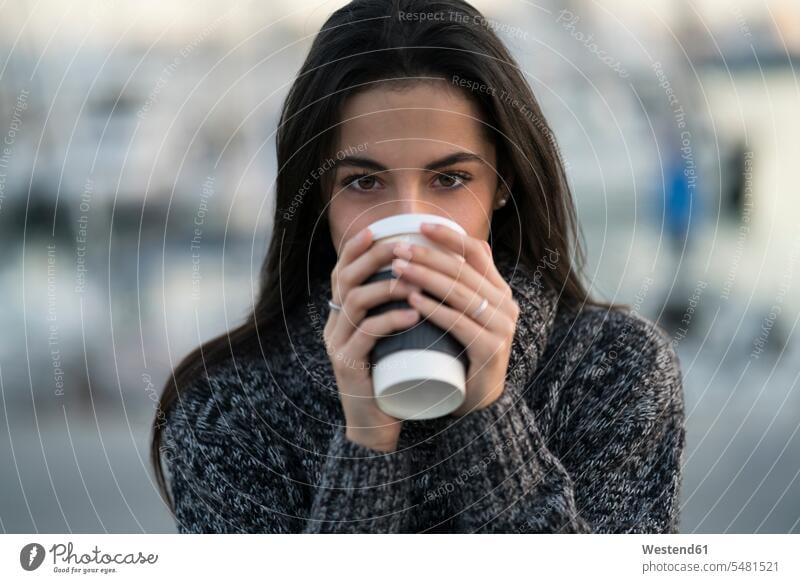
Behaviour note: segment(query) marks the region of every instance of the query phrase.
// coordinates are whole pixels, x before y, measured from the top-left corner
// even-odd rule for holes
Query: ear
[[[513,188],[513,180],[509,179],[505,180],[501,179],[498,179],[498,184],[496,194],[498,198],[509,195]]]
[[[497,186],[494,197],[493,208],[497,209],[501,206],[500,201],[505,199],[507,202],[513,187],[513,178],[504,179],[503,175],[498,176]]]

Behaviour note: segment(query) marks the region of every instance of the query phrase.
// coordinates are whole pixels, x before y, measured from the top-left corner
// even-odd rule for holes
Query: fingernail
[[[361,237],[359,239],[361,242],[366,241],[370,234],[370,230],[367,226],[367,228],[363,229],[359,237]]]
[[[395,258],[392,263],[392,272],[396,275],[400,275],[408,265],[408,261],[404,259],[400,258]]]
[[[409,244],[404,242],[400,242],[394,246],[393,253],[398,256],[407,259],[412,259],[412,249]]]

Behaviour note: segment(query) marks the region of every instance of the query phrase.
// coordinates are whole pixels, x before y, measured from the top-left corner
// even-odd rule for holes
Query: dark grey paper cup
[[[374,394],[378,405],[385,413],[401,419],[418,420],[440,417],[450,413],[463,403],[465,396],[465,379],[469,361],[464,347],[452,334],[426,319],[420,319],[415,326],[378,338],[370,356]],[[389,216],[370,225],[374,244],[403,241],[434,247],[434,243],[418,232],[421,222],[434,222],[446,225],[460,232],[466,233],[457,223],[441,216],[417,213]],[[405,300],[394,300],[368,310],[367,317],[391,310],[411,307]],[[366,280],[372,282],[395,277],[391,270],[391,265],[387,265]]]

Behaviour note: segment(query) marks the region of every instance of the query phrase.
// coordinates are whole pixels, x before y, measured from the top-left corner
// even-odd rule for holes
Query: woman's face
[[[486,137],[478,108],[456,88],[442,83],[420,83],[401,88],[384,85],[357,94],[346,101],[335,147],[334,179],[328,212],[332,241],[338,251],[348,239],[376,220],[400,213],[430,213],[450,218],[462,226],[469,235],[484,240],[488,238],[491,215],[502,184],[497,175],[494,144]]]

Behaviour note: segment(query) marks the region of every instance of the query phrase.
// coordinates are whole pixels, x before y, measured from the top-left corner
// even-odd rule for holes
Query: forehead
[[[425,82],[402,87],[385,84],[358,93],[347,99],[343,108],[337,143],[340,149],[367,143],[368,156],[390,164],[410,166],[443,152],[451,152],[456,149],[471,151],[490,159],[495,149],[488,137],[478,106],[458,89],[443,81],[433,83]]]

